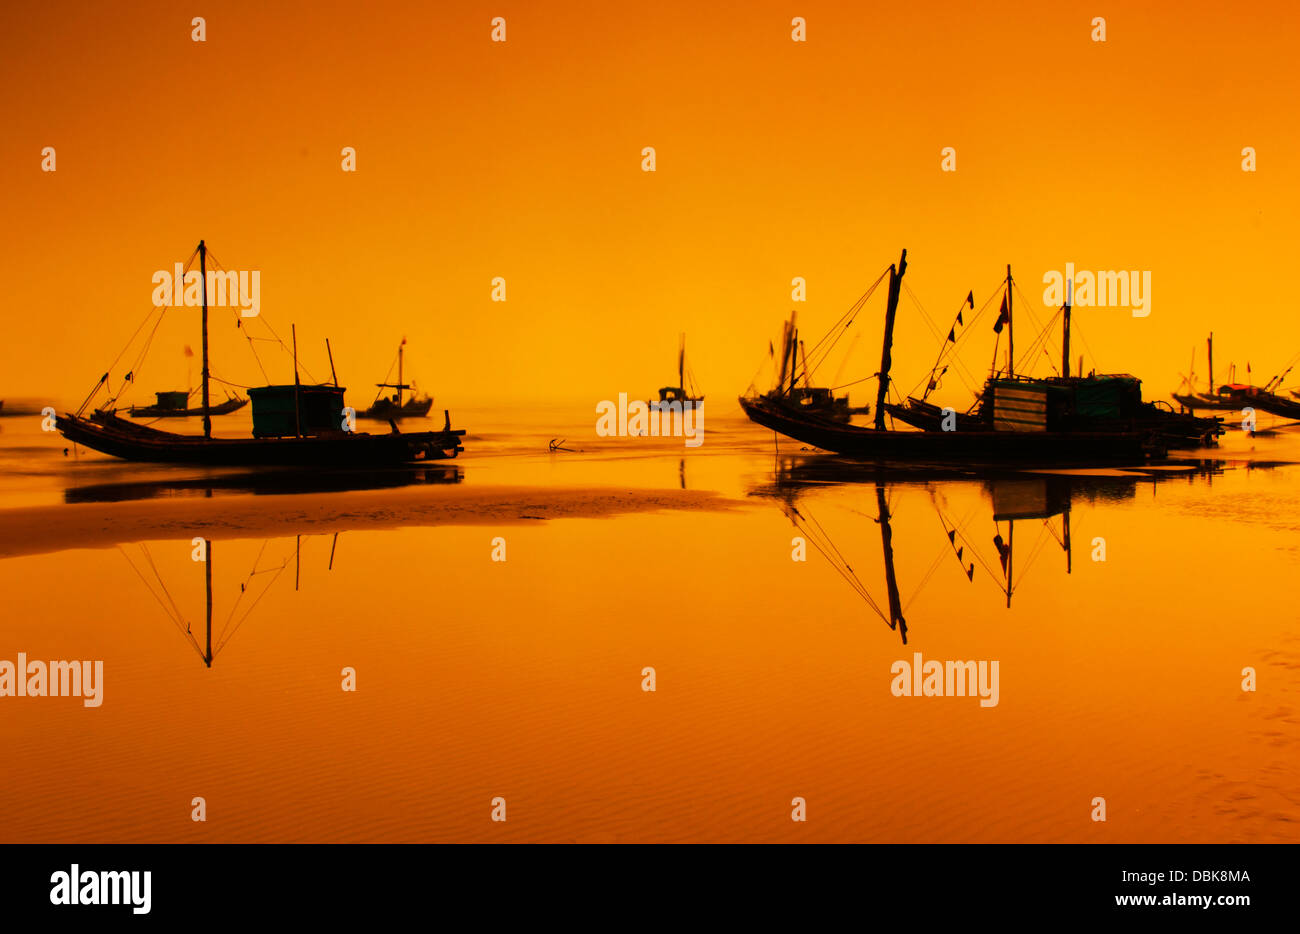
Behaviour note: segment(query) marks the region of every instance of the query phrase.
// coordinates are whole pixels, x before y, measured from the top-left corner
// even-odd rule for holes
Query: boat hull
[[[129,423],[112,413],[98,413],[92,419],[66,414],[57,417],[56,426],[67,440],[114,457],[135,461],[213,466],[376,467],[417,463],[456,457],[463,449],[459,442],[466,431],[447,428],[434,432],[377,434],[339,432],[331,435],[279,438],[206,438],[167,432]]]
[[[1149,432],[1155,434],[1166,447],[1186,449],[1216,445],[1218,436],[1223,432],[1221,421],[1217,418],[1203,417],[1163,410],[1150,403],[1140,403],[1136,416],[1117,425],[1104,419],[1078,420],[1082,423],[1071,427],[1069,434],[1084,432],[1099,434],[1120,431]],[[886,404],[886,411],[893,417],[904,423],[923,430],[935,432],[943,430],[944,410],[925,401],[909,397],[906,405]],[[989,431],[988,422],[978,415],[955,413],[955,432]]]
[[[410,400],[399,407],[386,399],[377,402],[362,412],[357,417],[374,420],[399,420],[405,418],[426,418],[433,404],[433,397],[423,399]]]
[[[970,464],[1015,462],[1022,466],[1049,465],[1086,465],[1143,462],[1150,454],[1164,454],[1146,432],[1074,432],[966,431],[942,432],[877,430],[812,418],[797,418],[761,399],[740,398],[740,403],[750,420],[799,441],[850,458],[868,460]]]
[[[205,411],[202,407],[183,409],[172,409],[156,406],[133,406],[128,410],[132,418],[173,418],[196,417],[204,415]],[[209,406],[205,412],[210,416],[217,416],[231,413],[247,405],[249,400],[240,398],[228,400],[215,406]]]

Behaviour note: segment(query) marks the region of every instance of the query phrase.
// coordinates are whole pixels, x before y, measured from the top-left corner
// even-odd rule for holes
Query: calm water
[[[1300,646],[1293,587],[1300,551],[1300,434],[1231,435],[1177,469],[933,477],[847,468],[751,426],[729,402],[707,412],[704,446],[688,450],[679,439],[597,439],[583,409],[454,410],[456,426],[473,428],[453,468],[387,479],[415,485],[350,493],[346,480],[301,494],[262,475],[122,465],[83,452],[74,458],[33,419],[0,419],[0,510],[12,517],[0,565],[0,658],[103,659],[104,704],[91,710],[72,698],[1,698],[0,737],[11,765],[0,788],[0,841],[534,840],[1194,841],[1294,841],[1300,819]],[[999,661],[998,705],[967,697],[893,697],[891,664],[919,652],[926,659]],[[413,496],[444,503],[509,486],[520,504],[499,520],[452,513],[431,523],[406,512]],[[194,519],[193,505],[215,502],[275,520],[275,534],[231,533]],[[592,496],[658,490],[657,506],[589,517]],[[193,536],[211,539],[213,664],[205,664],[205,565],[191,561]],[[113,529],[147,506],[162,516],[143,542]],[[85,547],[50,527],[82,514]],[[888,625],[890,563],[905,624]],[[190,821],[192,797],[207,799],[207,822]],[[790,821],[793,797],[807,799],[807,823]],[[489,819],[495,796],[507,799],[507,822]],[[1090,820],[1095,796],[1107,799],[1107,822]],[[1246,666],[1259,672],[1256,693],[1240,690]],[[341,691],[343,667],[356,669],[357,691]],[[1011,545],[1009,585],[995,537]],[[657,691],[641,690],[644,667],[656,669]],[[575,453],[547,453],[549,439],[564,438]],[[373,528],[380,511],[408,525]],[[529,519],[559,503],[566,518]],[[506,561],[491,560],[496,537],[505,539]],[[791,560],[801,536],[808,560]]]

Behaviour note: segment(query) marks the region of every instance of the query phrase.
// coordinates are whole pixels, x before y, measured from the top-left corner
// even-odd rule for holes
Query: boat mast
[[[1065,379],[1070,378],[1070,333],[1071,311],[1071,283],[1067,282],[1067,290],[1063,312],[1063,331],[1062,374]]]
[[[1213,335],[1211,331],[1207,339],[1208,376],[1209,382],[1209,393],[1212,397],[1216,392],[1213,375]]]
[[[891,352],[895,319],[900,293],[902,277],[906,268],[906,249],[904,249],[896,266],[891,265],[880,371],[875,414],[875,429],[884,430],[885,402],[889,384],[889,375],[892,362]]]
[[[1067,556],[1067,574],[1072,573],[1072,552],[1070,528],[1070,509],[1067,507],[1064,512],[1063,519],[1064,538],[1063,547]]]
[[[1008,527],[1009,525],[1006,561],[1006,605],[1008,609],[1011,607],[1013,572],[1014,525],[1016,520],[1008,518]]]
[[[684,332],[679,335],[679,381],[678,385],[684,396],[686,393],[684,375],[684,369],[685,339]]]
[[[206,279],[206,247],[203,239],[198,246],[202,288],[201,338],[202,350],[202,384],[201,397],[202,401],[204,434],[205,438],[211,438],[211,420],[209,408],[209,381],[210,377],[209,364],[208,333],[208,309]]]
[[[907,626],[903,614],[898,586],[895,572],[889,509],[884,484],[878,481],[876,485],[879,521],[882,535],[882,548],[885,566],[891,628],[899,627],[903,642],[906,645]]]
[[[1013,283],[1010,264],[1007,265],[1006,292],[1008,342],[1008,378],[1014,377],[1014,339],[1012,283]]]
[[[204,658],[207,667],[211,668],[213,659],[212,644],[212,544],[211,540],[205,540],[205,556],[204,560],[206,581],[206,650]]]
[[[796,312],[792,310],[790,321],[784,323],[783,332],[782,354],[777,385],[777,394],[782,395],[785,391],[785,382],[789,361],[789,346],[796,316]]]
[[[299,393],[300,381],[298,367],[298,360],[296,344],[296,325],[291,325],[292,335],[294,374],[294,386],[295,390],[294,394],[295,412],[295,433],[297,437],[302,437],[301,427]]]
[[[798,363],[798,354],[800,354],[800,329],[790,325],[790,395],[794,395],[794,388],[800,380],[800,363]]]
[[[402,403],[403,371],[403,361],[405,338],[402,341],[399,345],[398,368],[398,385],[397,406],[400,410]]]

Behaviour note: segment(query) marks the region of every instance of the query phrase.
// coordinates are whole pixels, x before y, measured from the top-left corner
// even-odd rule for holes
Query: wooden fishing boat
[[[1173,398],[1188,409],[1204,409],[1240,412],[1247,408],[1290,419],[1300,419],[1300,404],[1280,395],[1276,391],[1294,366],[1294,362],[1262,387],[1234,382],[1227,383],[1215,388],[1213,376],[1213,333],[1207,340],[1207,352],[1210,393],[1172,393]],[[1300,398],[1300,393],[1291,390],[1292,397]]]
[[[129,422],[110,410],[98,411],[85,418],[80,411],[56,416],[56,427],[69,441],[112,456],[135,461],[223,466],[271,465],[327,469],[338,467],[383,467],[456,457],[463,449],[460,442],[466,430],[451,428],[449,412],[441,431],[400,433],[394,423],[390,434],[373,434],[351,431],[343,406],[344,388],[334,384],[303,385],[299,379],[295,335],[293,384],[258,387],[248,390],[253,409],[253,438],[214,438],[211,434],[210,375],[208,355],[207,248],[201,240],[196,251],[203,286],[202,319],[202,401],[204,434],[197,436],[165,431]],[[109,378],[106,372],[83,404],[83,409]]]
[[[460,444],[464,429],[451,430],[449,414],[443,430],[434,432],[375,434],[335,431],[300,436],[260,438],[213,438],[168,432],[131,423],[112,413],[102,412],[90,419],[66,413],[56,417],[56,427],[68,440],[108,455],[134,461],[220,466],[367,467],[395,466],[454,457],[464,449]]]
[[[1016,387],[1041,389],[1049,407],[1049,421],[1061,430],[1098,432],[1117,431],[1150,432],[1169,448],[1191,448],[1214,445],[1224,429],[1220,419],[1177,412],[1166,403],[1142,401],[1139,379],[1125,374],[1093,374],[1086,377],[1050,377],[1033,380],[1017,378]],[[892,417],[922,430],[959,432],[988,431],[992,427],[993,407],[986,401],[993,398],[999,386],[1009,386],[1006,380],[990,379],[978,399],[973,412],[959,413],[944,410],[922,399],[909,396],[906,405],[887,403],[885,407]]]
[[[235,396],[229,397],[223,402],[206,409],[199,407],[187,407],[189,393],[185,391],[155,393],[156,404],[149,406],[130,406],[127,413],[133,418],[168,418],[197,417],[206,414],[214,416],[228,414],[240,409],[248,404],[248,399]]]
[[[1018,418],[1010,419],[1016,424],[997,425],[998,394],[1020,396],[1031,394],[1045,406],[1045,421],[1028,427],[1067,432],[1149,432],[1166,448],[1191,448],[1214,445],[1224,429],[1219,418],[1197,416],[1187,412],[1177,412],[1165,401],[1143,401],[1140,379],[1127,374],[1082,374],[1082,358],[1076,375],[1072,375],[1070,353],[1072,300],[1068,294],[1061,310],[1063,314],[1060,375],[1041,378],[994,373],[976,395],[973,407],[963,414],[927,402],[928,393],[936,387],[943,351],[933,367],[925,394],[919,399],[910,395],[904,405],[885,403],[886,411],[896,419],[926,431],[968,432],[988,431],[1000,427],[1025,428]],[[1012,281],[1008,272],[1000,322],[1010,323]],[[955,325],[948,339],[954,341]],[[1008,341],[1013,339],[1008,327]],[[967,300],[973,306],[973,295]]]
[[[885,429],[848,425],[812,416],[795,414],[767,400],[741,397],[740,403],[750,420],[806,444],[854,459],[935,463],[958,462],[971,464],[1015,462],[1023,466],[1082,465],[1113,463],[1140,463],[1146,456],[1163,454],[1156,440],[1147,432],[1072,432],[970,431],[938,432]]]
[[[1118,463],[1139,463],[1149,456],[1164,456],[1165,446],[1155,431],[1134,429],[1082,430],[1074,426],[1056,427],[1049,416],[1051,408],[1046,389],[1011,372],[991,387],[992,421],[984,430],[946,431],[916,431],[885,428],[894,325],[907,255],[905,249],[898,264],[889,268],[889,285],[874,428],[848,425],[805,412],[793,411],[789,406],[765,397],[741,397],[740,404],[750,420],[809,445],[857,459],[941,463],[945,462],[982,463],[1014,462],[1021,465],[1083,465]],[[1008,324],[1012,322],[1010,267],[1003,315]],[[1007,359],[1014,360],[1011,347]]]
[[[796,315],[792,311],[790,320],[784,323],[781,354],[776,386],[760,397],[773,405],[786,407],[794,414],[803,413],[846,424],[854,414],[869,414],[870,406],[851,407],[848,394],[834,396],[834,389],[812,385],[812,369],[809,365],[802,342],[798,338]]]
[[[679,403],[683,405],[698,405],[704,401],[704,397],[694,385],[693,379],[689,376],[686,364],[685,343],[685,337],[683,333],[680,338],[678,364],[678,381],[676,386],[661,387],[658,391],[658,400],[650,400],[649,404],[653,406],[671,403]]]
[[[1288,419],[1300,419],[1300,403],[1276,394],[1269,389],[1243,384],[1226,384],[1218,389],[1217,397],[1225,407],[1239,411],[1250,408]]]
[[[403,366],[405,339],[404,337],[398,347],[397,364],[398,377],[396,383],[384,382],[376,385],[379,389],[391,388],[397,391],[390,397],[377,397],[369,408],[359,413],[357,417],[386,421],[407,418],[423,418],[427,416],[434,401],[432,396],[415,396],[414,385],[403,383]],[[408,399],[402,398],[405,390],[412,390],[412,396]]]

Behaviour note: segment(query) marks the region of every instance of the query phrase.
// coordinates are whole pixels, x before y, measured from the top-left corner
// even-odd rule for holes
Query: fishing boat
[[[1196,391],[1195,384],[1194,361],[1191,373],[1184,380],[1178,392],[1171,393],[1172,398],[1187,410],[1230,410],[1237,407],[1232,403],[1218,398],[1215,392],[1214,380],[1213,333],[1211,332],[1207,338],[1208,392],[1202,393]]]
[[[270,465],[319,468],[393,466],[454,457],[463,450],[460,441],[466,430],[451,428],[449,412],[440,431],[400,433],[394,423],[390,434],[372,434],[350,430],[344,407],[344,387],[339,387],[336,374],[332,384],[304,384],[300,381],[295,328],[293,351],[294,383],[251,388],[248,392],[253,413],[253,438],[214,438],[211,433],[210,374],[208,350],[207,247],[201,240],[196,250],[203,287],[201,325],[203,435],[197,436],[160,430],[130,422],[106,407],[87,416],[82,413],[110,377],[106,371],[77,412],[56,416],[56,427],[69,441],[125,460],[217,466],[253,466]]]
[[[684,406],[701,404],[704,400],[704,396],[700,394],[686,365],[685,334],[680,336],[678,363],[678,385],[662,387],[658,390],[658,400],[649,400],[653,410],[657,407],[662,407],[672,403],[678,403]]]
[[[1009,415],[999,424],[996,401],[1002,395],[1014,406],[1031,397],[1045,405],[1047,427],[1069,432],[1148,432],[1167,448],[1190,448],[1213,445],[1224,431],[1220,419],[1176,411],[1165,401],[1143,401],[1140,379],[1128,374],[1083,374],[1082,357],[1076,375],[1072,375],[1070,355],[1071,321],[1071,298],[1067,295],[1062,311],[1062,351],[1060,375],[1039,378],[995,372],[976,395],[974,405],[964,414],[941,408],[927,401],[928,393],[935,388],[945,354],[941,351],[922,398],[909,396],[905,405],[886,403],[885,408],[893,418],[927,431],[976,432],[999,428],[1024,429],[1025,422],[1020,413]],[[1009,267],[998,324],[1007,323],[1014,304]],[[943,349],[955,339],[955,324]],[[973,294],[966,300],[973,306]],[[1035,345],[1044,341],[1041,334]],[[1009,343],[1014,339],[1008,330]]]
[[[414,384],[408,384],[403,381],[403,363],[406,340],[404,337],[398,347],[396,367],[398,374],[396,383],[383,382],[376,385],[381,391],[370,407],[357,415],[361,418],[383,420],[399,420],[405,418],[422,418],[427,416],[434,401],[432,395],[417,396],[414,392]],[[382,390],[388,388],[397,390],[392,396],[382,396]],[[402,393],[409,389],[413,392],[409,399],[404,399]]]
[[[792,311],[789,321],[784,322],[781,354],[776,385],[760,397],[772,405],[786,407],[793,413],[809,414],[832,421],[846,423],[856,414],[869,414],[870,406],[851,406],[848,394],[836,396],[832,388],[812,385],[814,367],[810,366],[804,346],[798,337],[796,314]],[[823,340],[814,350],[814,359],[823,350],[822,361],[830,349]]]
[[[905,249],[898,264],[888,267],[888,294],[873,427],[855,426],[810,413],[793,411],[790,407],[762,397],[741,397],[740,403],[750,420],[803,443],[856,459],[935,462],[991,463],[1013,461],[1023,465],[1073,464],[1078,466],[1111,463],[1138,462],[1149,456],[1163,456],[1166,448],[1155,432],[1134,427],[1117,430],[1091,430],[1059,421],[1059,412],[1049,403],[1047,387],[1013,373],[1014,349],[1009,338],[1007,375],[987,386],[992,407],[992,422],[971,431],[902,430],[885,426],[892,359],[893,334],[902,281],[907,266]],[[1010,331],[1013,310],[1009,287],[1002,314]],[[865,305],[865,295],[855,307]]]
[[[248,399],[227,394],[227,400],[205,409],[201,407],[188,407],[188,399],[191,393],[186,391],[155,392],[156,404],[149,406],[130,406],[127,413],[133,418],[176,418],[201,416],[205,414],[215,416],[227,414],[238,410],[248,404]]]
[[[1234,381],[1215,387],[1213,375],[1213,333],[1207,338],[1207,353],[1210,393],[1186,392],[1172,393],[1173,398],[1185,407],[1192,410],[1199,409],[1240,411],[1250,408],[1288,419],[1300,419],[1300,404],[1278,394],[1277,390],[1295,365],[1294,361],[1262,387]],[[1293,390],[1290,394],[1300,399],[1300,394]]]

